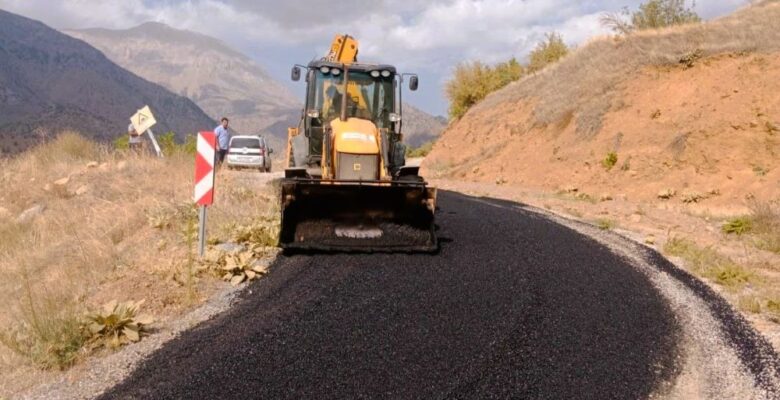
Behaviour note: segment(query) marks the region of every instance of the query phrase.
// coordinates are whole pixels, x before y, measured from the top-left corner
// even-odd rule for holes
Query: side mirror
[[[269,154],[273,154],[274,152],[275,151],[271,148],[269,148],[268,152]]]
[[[298,66],[294,66],[292,69],[291,74],[291,79],[296,82],[300,80],[301,75],[301,71],[299,67]]]
[[[409,85],[409,89],[412,91],[416,91],[417,90],[419,85],[419,81],[418,76],[414,75],[410,77]]]

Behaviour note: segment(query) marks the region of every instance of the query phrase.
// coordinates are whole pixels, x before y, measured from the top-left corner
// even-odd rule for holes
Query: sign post
[[[207,207],[213,204],[214,192],[214,184],[215,178],[214,169],[216,150],[216,135],[212,132],[199,132],[197,140],[195,174],[194,201],[200,206],[199,221],[199,243],[198,245],[199,257],[203,258],[205,247],[205,242]]]
[[[160,146],[150,128],[156,124],[156,120],[148,105],[137,111],[137,113],[130,118],[131,122],[136,132],[140,134],[147,133],[152,143],[158,157],[163,157]]]

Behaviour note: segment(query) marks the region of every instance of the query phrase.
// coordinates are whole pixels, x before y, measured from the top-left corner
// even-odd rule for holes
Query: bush
[[[410,158],[414,158],[425,157],[429,154],[432,149],[434,142],[430,141],[423,144],[420,147],[416,148],[407,147],[406,153],[406,157]]]
[[[534,50],[530,53],[528,71],[531,72],[536,72],[541,70],[551,64],[555,63],[567,55],[570,50],[563,40],[562,36],[555,32],[547,33],[544,40],[538,44]]]
[[[115,149],[120,150],[128,150],[129,148],[129,135],[125,134],[121,136],[114,140],[114,145]]]
[[[701,19],[693,9],[695,1],[691,7],[686,7],[686,0],[650,0],[645,3],[640,4],[639,9],[632,13],[626,8],[619,14],[607,14],[602,17],[602,24],[610,28],[617,33],[622,34],[626,34],[636,30],[644,30],[657,29],[677,25],[701,22]]]
[[[752,218],[744,216],[732,219],[726,222],[722,227],[722,231],[727,234],[731,234],[742,235],[751,231],[753,223]]]
[[[18,355],[28,359],[34,364],[44,369],[65,369],[75,363],[86,340],[81,329],[81,320],[79,316],[78,306],[64,299],[53,296],[47,292],[35,291],[32,286],[31,278],[25,270],[22,275],[23,296],[20,300],[19,314],[16,319],[15,324],[0,330],[0,343]]]
[[[604,168],[608,171],[609,171],[616,165],[618,161],[618,157],[617,153],[613,152],[609,152],[602,161],[601,163]]]
[[[486,97],[490,93],[503,87],[523,76],[524,68],[515,58],[491,67],[480,62],[467,63],[459,64],[455,69],[453,78],[447,82],[445,89],[450,105],[449,113],[451,119],[458,119],[466,113],[468,109]]]

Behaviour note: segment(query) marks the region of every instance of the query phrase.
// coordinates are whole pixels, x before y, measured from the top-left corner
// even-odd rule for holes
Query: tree
[[[530,53],[528,71],[531,72],[536,72],[542,70],[547,66],[556,62],[567,55],[569,51],[568,47],[565,43],[561,35],[555,32],[545,34],[545,39],[537,45],[535,49]]]
[[[701,19],[694,10],[695,6],[695,0],[690,7],[686,7],[686,0],[650,0],[639,5],[639,10],[632,13],[626,8],[619,14],[608,13],[602,16],[601,21],[603,25],[608,27],[617,33],[622,34],[627,34],[636,30],[643,30],[656,29],[678,25],[701,22]]]
[[[690,8],[686,8],[686,0],[651,0],[646,3],[640,5],[639,10],[633,13],[631,18],[632,26],[638,30],[656,29],[670,26],[701,22],[701,19],[693,9],[695,6],[695,1]]]
[[[521,78],[524,73],[524,67],[513,57],[509,61],[490,66],[479,62],[463,63],[456,66],[453,77],[447,83],[445,89],[450,105],[449,114],[452,119],[457,119],[461,117],[474,105],[483,99],[489,94]]]

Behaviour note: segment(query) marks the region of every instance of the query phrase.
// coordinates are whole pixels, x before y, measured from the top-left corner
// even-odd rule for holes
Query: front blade
[[[376,183],[287,179],[282,182],[282,229],[280,235],[280,244],[282,248],[289,250],[330,251],[431,252],[438,250],[438,246],[434,231],[435,190],[422,183]]]

